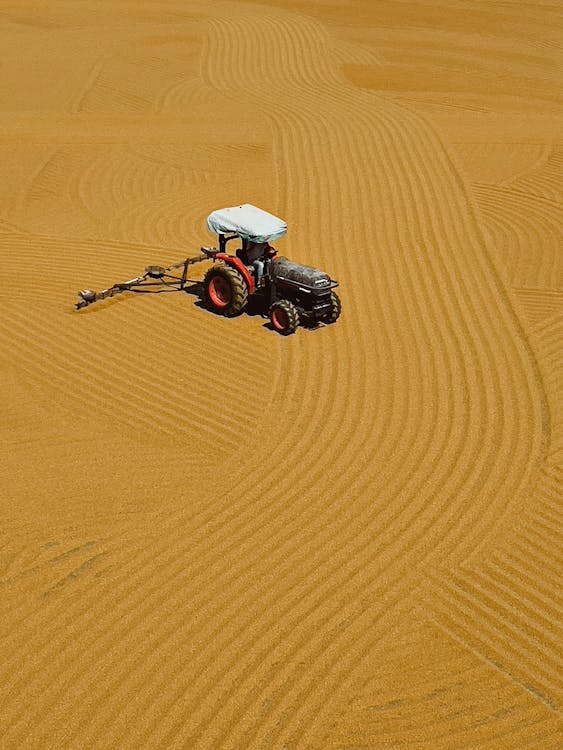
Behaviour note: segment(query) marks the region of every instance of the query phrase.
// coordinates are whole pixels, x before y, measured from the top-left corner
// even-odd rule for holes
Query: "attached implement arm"
[[[96,302],[109,298],[126,291],[139,292],[148,290],[139,289],[139,287],[154,286],[165,286],[174,287],[179,290],[184,289],[185,285],[190,282],[188,278],[188,266],[213,258],[218,251],[214,248],[201,248],[200,255],[180,261],[165,268],[160,266],[148,266],[143,275],[114,285],[104,290],[97,292],[90,290],[82,290],[78,292],[79,301],[75,305],[76,310],[82,309]],[[169,272],[183,268],[181,276],[175,276]]]

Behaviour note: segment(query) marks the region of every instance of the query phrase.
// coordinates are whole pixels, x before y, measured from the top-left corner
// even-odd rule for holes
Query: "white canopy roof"
[[[216,210],[207,217],[207,224],[210,231],[219,234],[235,233],[242,238],[258,243],[272,241],[278,239],[286,234],[287,226],[285,222],[271,214],[250,204]]]

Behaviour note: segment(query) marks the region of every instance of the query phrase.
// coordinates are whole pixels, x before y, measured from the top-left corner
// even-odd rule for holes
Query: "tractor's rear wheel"
[[[334,323],[340,317],[341,311],[341,304],[340,300],[338,296],[335,292],[331,292],[330,298],[331,302],[331,310],[324,318],[324,322],[328,324]]]
[[[212,267],[206,274],[203,282],[204,294],[204,299],[208,307],[215,312],[230,317],[240,314],[246,306],[248,298],[248,289],[244,279],[238,270],[226,265]]]
[[[280,300],[273,303],[269,311],[269,316],[271,324],[276,331],[283,335],[288,335],[294,333],[299,325],[299,315],[297,309],[293,303],[287,300]]]

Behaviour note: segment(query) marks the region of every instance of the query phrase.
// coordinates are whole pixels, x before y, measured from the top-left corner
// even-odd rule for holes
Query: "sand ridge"
[[[38,99],[39,121],[14,102],[14,119],[3,140],[10,185],[0,204],[5,309],[0,332],[9,355],[1,376],[12,398],[5,426],[8,464],[3,531],[3,664],[0,670],[4,747],[382,747],[557,747],[560,736],[560,436],[560,146],[548,140],[521,148],[491,123],[488,144],[459,140],[481,110],[492,109],[491,95],[482,95],[478,110],[465,99],[479,96],[471,75],[461,81],[456,66],[472,64],[473,23],[489,28],[488,44],[510,69],[544,77],[541,114],[562,116],[551,95],[549,43],[529,59],[512,51],[522,38],[517,23],[496,39],[486,10],[470,4],[467,28],[453,4],[445,4],[434,35],[435,11],[425,4],[412,24],[405,3],[358,4],[357,16],[333,4],[198,4],[111,4],[107,20],[88,11],[79,26],[73,6],[62,2],[40,25],[24,26],[17,13],[4,22],[28,46],[67,39],[67,58],[84,48],[90,57],[52,97],[52,114]],[[279,250],[328,271],[340,280],[345,314],[336,326],[282,340],[264,328],[259,317],[222,320],[198,308],[190,295],[123,296],[75,315],[69,297],[80,286],[100,287],[139,272],[148,262],[172,262],[207,240],[203,219],[211,209],[239,202],[243,198],[280,214],[291,226]],[[380,30],[443,51],[435,70],[452,67],[451,97],[440,87],[404,92],[404,73]],[[508,77],[514,92],[499,104],[499,114],[525,112],[530,91]],[[437,100],[455,102],[460,102],[455,133]],[[544,29],[551,13],[513,4]],[[10,281],[36,271],[32,295]],[[518,153],[517,167],[505,167],[511,150]]]

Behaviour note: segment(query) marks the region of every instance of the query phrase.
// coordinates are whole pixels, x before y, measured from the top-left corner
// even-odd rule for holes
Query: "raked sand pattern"
[[[230,748],[548,749],[563,746],[561,547],[563,282],[562,233],[563,109],[559,95],[562,19],[557,4],[449,2],[153,2],[60,2],[6,4],[0,17],[3,43],[0,152],[4,166],[0,202],[3,479],[0,551],[0,748]],[[171,263],[210,243],[204,219],[211,210],[245,200],[286,218],[290,229],[278,250],[330,273],[340,281],[344,314],[337,325],[281,339],[253,315],[225,320],[204,311],[189,294],[123,295],[76,314],[71,305],[77,288],[101,288],[139,273],[148,263]]]

